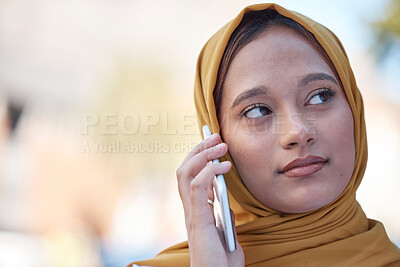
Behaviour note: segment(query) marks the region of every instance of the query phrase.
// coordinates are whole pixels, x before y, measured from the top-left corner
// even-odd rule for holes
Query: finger
[[[214,221],[213,216],[210,212],[207,201],[208,197],[208,190],[209,186],[212,182],[215,176],[219,174],[223,174],[227,173],[230,169],[232,165],[228,160],[224,162],[211,164],[206,166],[190,183],[190,209],[192,213],[191,218],[196,222],[203,224],[211,224],[215,225]]]
[[[216,145],[221,142],[221,139],[219,134],[217,133],[215,133],[209,137],[198,144],[190,151],[183,161],[181,165],[181,167],[185,165],[191,158],[199,153],[204,150],[211,147]]]
[[[190,187],[190,183],[193,179],[195,177],[205,168],[210,161],[221,156],[225,155],[228,149],[226,143],[221,143],[217,145],[204,150],[190,159],[184,166],[179,168],[177,171],[178,187],[179,191],[182,201],[186,201],[187,197],[189,194]],[[212,191],[210,191],[210,196],[212,200]]]
[[[202,151],[203,156],[198,155],[198,158],[204,157],[206,160],[198,162],[199,160],[192,159],[189,163],[186,164],[185,168],[179,169],[177,172],[178,188],[179,194],[181,198],[186,222],[190,219],[190,197],[189,199],[190,193],[190,183],[199,172],[205,167],[207,159],[210,159],[214,157],[216,158],[221,156],[226,153],[227,149],[226,145],[222,145],[218,148],[212,147],[207,149],[207,151]],[[214,201],[214,195],[211,183],[208,190],[208,198]],[[225,147],[225,149],[220,150],[222,146],[223,149]],[[214,213],[212,209],[210,210]],[[211,162],[208,163],[212,164]],[[215,226],[215,220],[214,223]]]
[[[228,149],[227,145],[225,143],[221,143],[217,145],[204,150],[193,157],[181,168],[180,167],[179,171],[182,177],[187,177],[192,179],[198,175],[201,170],[205,168],[207,164],[208,164],[213,160],[217,158],[221,157],[227,153]]]
[[[227,153],[228,149],[228,147],[226,143],[220,143],[212,147],[208,148],[197,154],[188,161],[186,165],[191,165],[191,167],[185,169],[190,170],[190,171],[189,175],[195,177],[207,164],[213,160],[223,156]],[[197,163],[192,165],[192,162],[196,162]]]
[[[199,172],[197,181],[195,184],[200,182],[204,182],[202,177],[205,176],[211,180],[205,181],[206,193],[206,198],[204,199],[205,203],[208,203],[208,196],[210,193],[210,198],[213,202],[214,199],[212,191],[212,182],[216,174],[222,174],[228,172],[231,167],[231,162],[217,163],[214,164],[210,162],[208,167]],[[190,225],[191,218],[192,216],[190,211],[194,209],[191,206],[191,202],[194,201],[190,199],[191,193],[191,184],[194,179],[190,179],[185,175],[180,176],[178,173],[178,186],[179,192],[182,202],[185,216],[185,220],[187,227]],[[208,210],[213,214],[213,208]],[[213,222],[215,226],[214,216],[210,216],[213,218]]]

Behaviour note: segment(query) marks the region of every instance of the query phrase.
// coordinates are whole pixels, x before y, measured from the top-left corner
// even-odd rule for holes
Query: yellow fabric
[[[235,213],[238,238],[244,250],[246,266],[382,266],[389,264],[400,267],[400,251],[388,238],[381,222],[367,219],[361,207],[355,199],[356,190],[361,182],[367,164],[367,145],[363,102],[346,54],[340,42],[332,32],[323,26],[298,13],[287,10],[277,4],[256,4],[244,8],[239,15],[223,27],[206,43],[198,58],[195,86],[195,102],[198,115],[199,125],[208,124],[213,132],[220,132],[213,96],[219,65],[228,40],[246,12],[270,8],[298,22],[311,32],[326,51],[333,63],[341,80],[354,117],[354,133],[356,152],[355,168],[351,179],[344,191],[335,201],[315,211],[299,214],[283,214],[261,204],[244,186],[235,167],[225,176],[230,195],[231,207]],[[140,265],[163,266],[189,266],[189,253],[186,241],[165,250],[153,259],[135,263]],[[223,159],[233,161],[228,153]]]

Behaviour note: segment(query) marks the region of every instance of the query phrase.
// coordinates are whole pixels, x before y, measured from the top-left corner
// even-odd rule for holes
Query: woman
[[[335,35],[323,26],[299,14],[285,9],[275,4],[258,4],[247,7],[234,19],[217,32],[205,45],[199,57],[195,87],[195,100],[200,126],[206,124],[217,134],[202,142],[187,156],[177,172],[179,191],[184,207],[188,241],[166,249],[153,259],[136,263],[140,265],[165,266],[278,266],[400,266],[400,250],[388,239],[382,223],[367,218],[355,198],[355,193],[363,176],[367,159],[367,146],[362,99],[344,49]],[[230,203],[236,220],[237,251],[230,253],[225,251],[224,244],[215,225],[211,206],[207,200],[213,198],[211,188],[213,176],[224,173],[229,192]],[[221,164],[208,164],[211,159],[221,158]]]

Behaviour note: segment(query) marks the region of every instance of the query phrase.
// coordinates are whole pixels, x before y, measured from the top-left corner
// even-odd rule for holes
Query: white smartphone
[[[214,215],[216,219],[216,224],[218,224],[219,218],[222,225],[222,229],[224,234],[226,247],[230,253],[236,251],[236,245],[234,233],[234,227],[231,216],[228,196],[227,189],[224,177],[222,174],[215,176],[213,183],[214,193]],[[211,132],[207,124],[202,127],[204,138],[205,140],[211,136]],[[219,159],[215,159],[211,162],[215,163],[219,163]]]

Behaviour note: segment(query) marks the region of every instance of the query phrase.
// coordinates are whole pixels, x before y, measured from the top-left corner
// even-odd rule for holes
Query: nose
[[[316,140],[316,135],[315,118],[310,117],[303,114],[287,114],[281,116],[281,120],[279,120],[279,124],[281,127],[279,134],[279,142],[281,147],[285,149],[289,149],[297,147],[304,147],[313,144]]]

